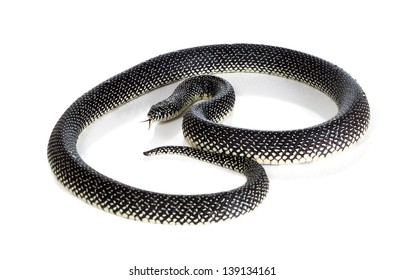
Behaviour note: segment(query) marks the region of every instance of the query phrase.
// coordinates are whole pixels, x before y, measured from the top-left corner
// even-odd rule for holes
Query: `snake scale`
[[[103,82],[80,97],[64,112],[52,131],[48,145],[48,159],[52,170],[63,186],[79,198],[106,211],[131,219],[160,223],[187,224],[210,223],[236,217],[254,209],[266,196],[269,182],[264,170],[259,163],[270,164],[306,162],[342,151],[357,141],[367,129],[370,118],[369,106],[365,94],[357,82],[347,73],[335,65],[314,56],[285,48],[262,45],[244,44],[223,44],[190,48],[161,55],[139,64]],[[76,145],[80,133],[94,121],[111,110],[152,90],[181,80],[185,80],[169,99],[152,107],[148,115],[149,121],[164,119],[161,110],[172,109],[182,111],[197,98],[210,99],[192,106],[183,117],[183,134],[193,147],[160,147],[144,153],[147,155],[173,153],[192,157],[232,169],[245,175],[247,179],[244,185],[229,191],[197,195],[175,195],[153,192],[121,183],[98,172],[84,162],[78,153]],[[243,129],[222,125],[218,123],[231,109],[234,103],[234,93],[230,84],[220,78],[205,75],[231,72],[249,72],[273,75],[295,80],[320,90],[336,102],[339,110],[334,117],[322,123],[308,128],[283,131],[267,131]],[[193,93],[190,97],[186,91]]]

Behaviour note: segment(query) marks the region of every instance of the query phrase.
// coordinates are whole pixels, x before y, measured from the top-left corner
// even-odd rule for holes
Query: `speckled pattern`
[[[367,129],[370,117],[369,105],[362,89],[352,77],[340,68],[316,57],[288,49],[261,45],[237,44],[205,46],[178,51],[156,57],[131,68],[102,83],[83,95],[70,106],[58,121],[51,135],[48,146],[48,157],[51,168],[60,182],[77,197],[106,211],[131,219],[161,223],[192,224],[214,222],[238,216],[255,208],[265,196],[268,185],[267,179],[255,164],[253,169],[256,174],[245,173],[246,165],[250,166],[252,161],[247,158],[254,159],[258,162],[275,164],[294,162],[306,162],[342,151],[357,141]],[[205,118],[198,118],[195,106],[185,114],[183,123],[184,135],[192,145],[210,151],[221,152],[227,157],[219,160],[232,160],[233,169],[240,171],[247,176],[247,184],[232,191],[205,195],[171,195],[152,192],[122,184],[97,172],[82,160],[77,152],[76,143],[80,133],[97,118],[115,108],[149,91],[186,78],[201,75],[228,72],[249,72],[270,74],[296,80],[318,89],[331,97],[338,104],[339,111],[333,118],[321,124],[304,129],[284,131],[262,131],[232,128],[215,123]],[[217,163],[212,153],[196,155],[197,158],[207,157],[211,161]],[[161,151],[188,154],[196,149],[168,151]],[[259,179],[255,183],[250,177]]]

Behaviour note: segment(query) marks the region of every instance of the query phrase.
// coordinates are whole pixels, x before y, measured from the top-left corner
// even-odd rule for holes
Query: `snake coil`
[[[236,217],[252,210],[265,198],[268,188],[268,179],[260,163],[270,164],[306,162],[342,151],[359,140],[368,127],[370,116],[369,106],[364,92],[355,80],[339,67],[313,56],[289,49],[262,45],[240,44],[197,47],[164,54],[137,65],[111,78],[92,89],[76,100],[63,114],[52,131],[48,146],[48,159],[52,170],[61,184],[79,198],[106,211],[131,219],[161,223],[192,224],[214,222]],[[187,78],[210,74],[230,72],[253,72],[279,76],[295,80],[316,88],[332,98],[338,106],[338,113],[332,118],[318,125],[302,129],[283,131],[266,131],[243,129],[226,126],[216,123],[224,116],[211,105],[222,102],[210,100],[195,110],[193,106],[184,116],[183,129],[185,138],[198,149],[186,147],[163,147],[144,153],[148,155],[163,153],[175,153],[190,156],[226,167],[244,174],[247,178],[246,183],[240,187],[230,191],[210,194],[194,195],[171,195],[153,192],[125,185],[96,171],[83,161],[77,151],[76,144],[80,133],[91,123],[111,110],[152,90]],[[216,84],[222,82],[212,81]]]

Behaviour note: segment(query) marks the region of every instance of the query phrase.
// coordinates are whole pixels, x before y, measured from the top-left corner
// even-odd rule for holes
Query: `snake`
[[[220,44],[196,47],[170,52],[147,60],[108,79],[85,93],[69,106],[54,126],[48,142],[47,155],[51,169],[58,180],[67,190],[80,199],[107,212],[133,220],[166,224],[196,224],[213,223],[238,217],[255,209],[266,197],[269,187],[269,181],[262,164],[305,163],[344,151],[358,141],[366,132],[370,119],[370,110],[367,98],[360,85],[343,69],[325,60],[303,52],[281,47],[256,44]],[[183,81],[170,97],[152,106],[148,114],[148,121],[163,121],[183,114],[182,131],[190,146],[169,146],[159,147],[143,153],[148,156],[160,154],[174,154],[191,157],[239,172],[246,177],[245,183],[231,190],[202,194],[166,194],[128,185],[102,174],[87,164],[78,153],[77,141],[83,130],[106,113],[153,90],[179,81]],[[233,127],[221,123],[222,119],[232,110],[235,100],[234,88],[216,74],[236,72],[258,73],[291,79],[317,89],[328,96],[336,103],[338,110],[334,116],[319,124],[300,129],[268,131]],[[186,109],[199,98],[204,100]]]

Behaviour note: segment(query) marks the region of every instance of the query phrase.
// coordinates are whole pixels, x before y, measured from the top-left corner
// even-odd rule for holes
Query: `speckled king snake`
[[[269,164],[306,162],[341,151],[359,140],[368,127],[370,116],[369,106],[364,92],[355,80],[339,67],[311,55],[288,49],[262,45],[240,44],[204,46],[177,51],[158,56],[137,65],[111,78],[92,89],[76,100],[63,114],[52,131],[48,146],[48,159],[52,170],[62,185],[79,198],[106,211],[131,219],[161,223],[190,224],[215,222],[236,217],[254,209],[266,196],[269,184],[265,171],[259,163]],[[198,195],[174,195],[152,192],[123,184],[96,171],[83,161],[77,151],[76,142],[81,132],[96,119],[113,109],[151,90],[191,77],[181,84],[170,98],[153,106],[148,115],[149,121],[165,119],[173,116],[173,111],[183,112],[182,106],[190,105],[196,98],[212,98],[193,106],[184,114],[183,131],[185,137],[194,148],[177,146],[157,148],[144,154],[174,153],[182,154],[230,168],[245,175],[247,179],[244,185],[229,191]],[[232,108],[234,103],[234,93],[230,84],[218,77],[205,75],[229,72],[252,72],[279,76],[295,80],[316,88],[332,98],[338,106],[338,113],[332,118],[318,125],[302,129],[282,131],[266,131],[242,129],[217,124]]]

